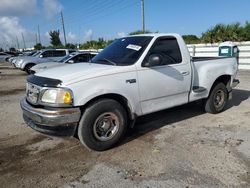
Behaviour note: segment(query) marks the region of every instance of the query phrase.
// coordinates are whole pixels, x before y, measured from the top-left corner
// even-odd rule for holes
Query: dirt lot
[[[123,142],[117,147],[111,150],[103,152],[97,152],[89,151],[82,146],[76,138],[54,138],[41,135],[25,125],[19,105],[20,99],[24,97],[26,76],[24,72],[13,69],[6,63],[0,63],[0,124],[1,128],[0,135],[0,187],[175,187],[250,187],[250,71],[240,71],[238,75],[241,83],[233,92],[233,99],[228,105],[226,111],[217,115],[206,114],[202,112],[199,105],[195,103],[168,110],[162,111],[139,119],[134,129],[128,133]]]

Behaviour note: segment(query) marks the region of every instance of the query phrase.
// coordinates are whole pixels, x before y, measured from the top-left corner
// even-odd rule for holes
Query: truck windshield
[[[91,60],[92,63],[105,64],[112,65],[125,66],[134,64],[139,58],[153,37],[147,36],[135,36],[133,37],[128,37],[117,39],[97,55]]]
[[[30,56],[36,57],[40,55],[41,53],[41,51],[39,51],[37,52]]]

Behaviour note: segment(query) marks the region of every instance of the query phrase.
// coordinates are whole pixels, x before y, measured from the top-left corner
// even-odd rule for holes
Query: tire
[[[88,148],[92,150],[99,151],[103,151],[111,148],[117,144],[119,140],[123,137],[127,129],[127,114],[125,110],[121,104],[116,101],[112,99],[101,99],[94,102],[87,107],[82,116],[78,128],[78,136],[82,144]]]
[[[209,113],[215,114],[219,113],[223,111],[228,99],[228,93],[226,87],[223,83],[218,83],[213,86],[213,87],[208,98],[204,101],[205,111]]]
[[[24,69],[27,74],[31,74],[31,70],[30,69],[36,64],[30,63],[26,65]]]

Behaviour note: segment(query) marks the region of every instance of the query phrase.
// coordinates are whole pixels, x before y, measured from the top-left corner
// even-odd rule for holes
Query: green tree
[[[113,42],[113,40],[105,40],[102,38],[97,39],[99,40],[94,40],[88,41],[85,43],[81,45],[80,44],[80,49],[102,49],[109,45],[109,44]]]
[[[4,51],[3,48],[0,48],[0,52],[3,52]]]
[[[244,41],[250,41],[250,23],[248,22],[246,22],[242,29],[241,36],[242,37]]]
[[[184,40],[187,44],[196,44],[201,42],[200,38],[199,38],[195,35],[184,35],[182,36]]]
[[[60,38],[59,34],[60,36],[60,31],[58,30],[53,30],[49,32],[51,42],[50,42],[53,46],[54,47],[61,47],[62,45]]]
[[[67,43],[65,47],[66,48],[72,49],[76,49],[78,47],[76,45],[71,43]]]
[[[12,47],[8,49],[10,50],[8,51],[12,52],[16,52],[16,49],[13,47]]]
[[[36,43],[38,44],[34,45],[34,49],[36,50],[40,50],[44,48],[41,43]]]
[[[227,24],[229,25],[222,24],[218,24],[206,31],[207,32],[202,33],[202,37],[201,38],[202,42],[209,43],[221,42],[226,41],[242,41],[247,39],[247,29],[245,29],[247,26],[247,22],[246,24],[243,28],[240,24],[241,23],[235,23],[231,24]],[[250,25],[249,28],[250,30]],[[250,31],[249,32],[250,34]]]

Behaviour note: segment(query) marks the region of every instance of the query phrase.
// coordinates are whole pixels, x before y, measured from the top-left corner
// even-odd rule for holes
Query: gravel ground
[[[233,90],[233,99],[227,106],[227,110],[222,113],[215,115],[202,112],[199,104],[194,103],[156,113],[143,117],[138,120],[134,129],[129,131],[121,144],[115,148],[104,152],[97,152],[89,151],[82,146],[76,138],[57,138],[41,135],[25,125],[23,121],[19,101],[24,97],[26,73],[12,68],[6,63],[0,63],[0,124],[1,128],[0,135],[0,187],[63,187],[67,188],[76,187],[172,187],[250,187],[250,77],[250,71],[239,71],[238,76],[241,82],[239,86]]]

